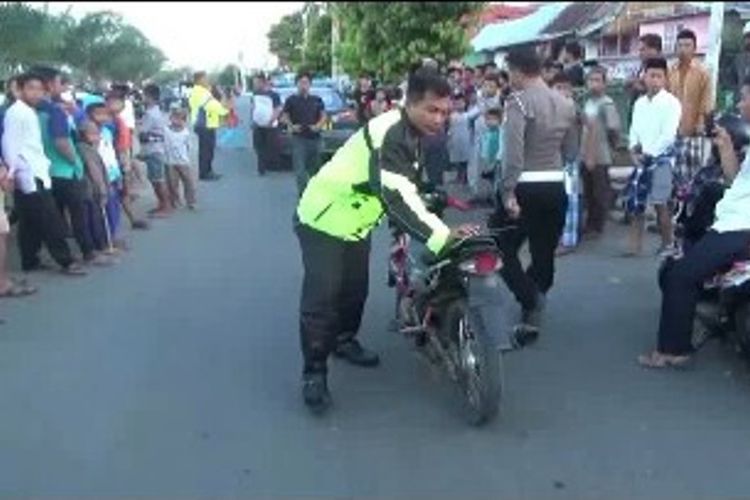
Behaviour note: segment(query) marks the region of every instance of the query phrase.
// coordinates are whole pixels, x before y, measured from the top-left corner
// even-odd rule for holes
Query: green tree
[[[153,82],[161,85],[162,84],[174,83],[182,81],[192,81],[195,70],[190,67],[184,66],[184,67],[164,69],[161,70],[152,77],[150,78]]]
[[[304,30],[302,12],[300,11],[289,15],[282,17],[280,21],[272,26],[268,34],[270,52],[277,56],[280,66],[289,68],[299,64],[302,60],[302,48],[304,41]]]
[[[395,81],[403,77],[411,65],[425,57],[430,57],[444,64],[453,59],[464,57],[468,49],[465,23],[471,21],[471,15],[480,10],[484,2],[344,2],[332,4],[341,26],[341,44],[337,52],[344,70],[351,74],[366,70],[377,74],[386,81]]]
[[[279,65],[296,72],[303,70],[319,73],[329,73],[331,68],[331,17],[320,5],[308,1],[301,10],[292,14],[285,16],[277,23],[271,27],[268,35],[270,51],[279,58]],[[305,21],[307,25],[307,39],[305,35]]]
[[[238,77],[240,70],[237,66],[233,64],[229,64],[220,72],[216,78],[216,83],[223,87],[232,87],[238,83]]]
[[[111,78],[118,80],[140,80],[154,75],[160,70],[166,58],[160,50],[152,45],[148,39],[136,28],[126,23],[120,15],[109,11],[88,14],[67,31],[64,42],[63,58],[68,63],[84,70],[95,79]]]
[[[64,34],[74,21],[67,12],[57,16],[51,15],[47,9],[36,9],[26,4],[18,2],[0,3],[0,62],[4,67],[4,72],[17,72],[27,65],[44,62],[49,63],[58,61],[64,46]]]

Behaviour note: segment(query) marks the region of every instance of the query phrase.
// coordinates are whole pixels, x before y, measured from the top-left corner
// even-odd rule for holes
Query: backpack
[[[205,107],[212,98],[210,95],[203,104],[198,108],[194,125],[194,128],[196,131],[200,129],[207,129],[207,115]]]

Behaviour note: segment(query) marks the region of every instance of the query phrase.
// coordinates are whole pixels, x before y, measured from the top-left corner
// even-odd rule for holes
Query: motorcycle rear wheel
[[[746,302],[737,307],[734,314],[734,327],[733,332],[734,342],[741,355],[750,361],[750,303]]]
[[[456,300],[446,307],[443,325],[443,338],[451,343],[450,350],[455,361],[463,416],[470,425],[479,426],[492,420],[498,413],[503,390],[502,354],[496,342],[485,328],[478,314],[473,314],[465,300]]]

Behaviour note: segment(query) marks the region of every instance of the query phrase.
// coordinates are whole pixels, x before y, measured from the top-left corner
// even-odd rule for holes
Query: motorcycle
[[[710,339],[715,338],[726,340],[739,352],[750,359],[750,261],[739,260],[721,270],[703,284],[696,312],[692,341],[693,347],[697,350]],[[704,174],[714,178],[696,192],[694,198],[685,204],[686,211],[678,215],[678,223],[679,235],[682,240],[680,254],[664,260],[660,273],[661,279],[677,259],[706,233],[713,222],[715,205],[721,198],[725,189],[719,178],[714,177],[708,172],[716,167],[708,167],[697,174]],[[686,210],[692,208],[688,215]]]
[[[493,238],[485,235],[468,237],[456,242],[438,257],[415,256],[410,250],[410,237],[393,227],[394,244],[391,248],[388,285],[396,289],[396,326],[399,332],[412,340],[417,350],[434,366],[442,367],[452,382],[458,387],[464,416],[469,423],[477,426],[492,420],[498,412],[503,390],[503,383],[501,341],[496,335],[498,322],[493,323],[492,315],[502,314],[496,305],[481,304],[475,299],[482,290],[497,288],[498,280],[497,272],[502,266],[501,254]],[[439,215],[447,207],[468,211],[469,206],[440,192],[433,192],[423,196],[430,211]]]
[[[703,284],[694,324],[692,340],[693,347],[697,350],[710,339],[717,338],[726,341],[739,353],[750,360],[750,261],[738,260],[719,272]],[[718,152],[714,149],[708,165],[698,171],[686,190],[679,198],[678,209],[675,219],[680,252],[663,260],[660,270],[660,282],[673,264],[696,242],[706,234],[715,219],[715,206],[723,196],[725,188]],[[736,149],[740,156],[749,143],[750,134],[741,119],[733,115],[724,115],[717,123],[731,132]]]

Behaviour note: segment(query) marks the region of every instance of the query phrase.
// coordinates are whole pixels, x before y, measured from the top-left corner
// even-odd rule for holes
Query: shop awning
[[[476,52],[524,44],[540,39],[540,33],[572,2],[558,2],[545,5],[539,8],[534,12],[522,18],[510,21],[497,23],[486,26],[471,42],[473,48]]]

